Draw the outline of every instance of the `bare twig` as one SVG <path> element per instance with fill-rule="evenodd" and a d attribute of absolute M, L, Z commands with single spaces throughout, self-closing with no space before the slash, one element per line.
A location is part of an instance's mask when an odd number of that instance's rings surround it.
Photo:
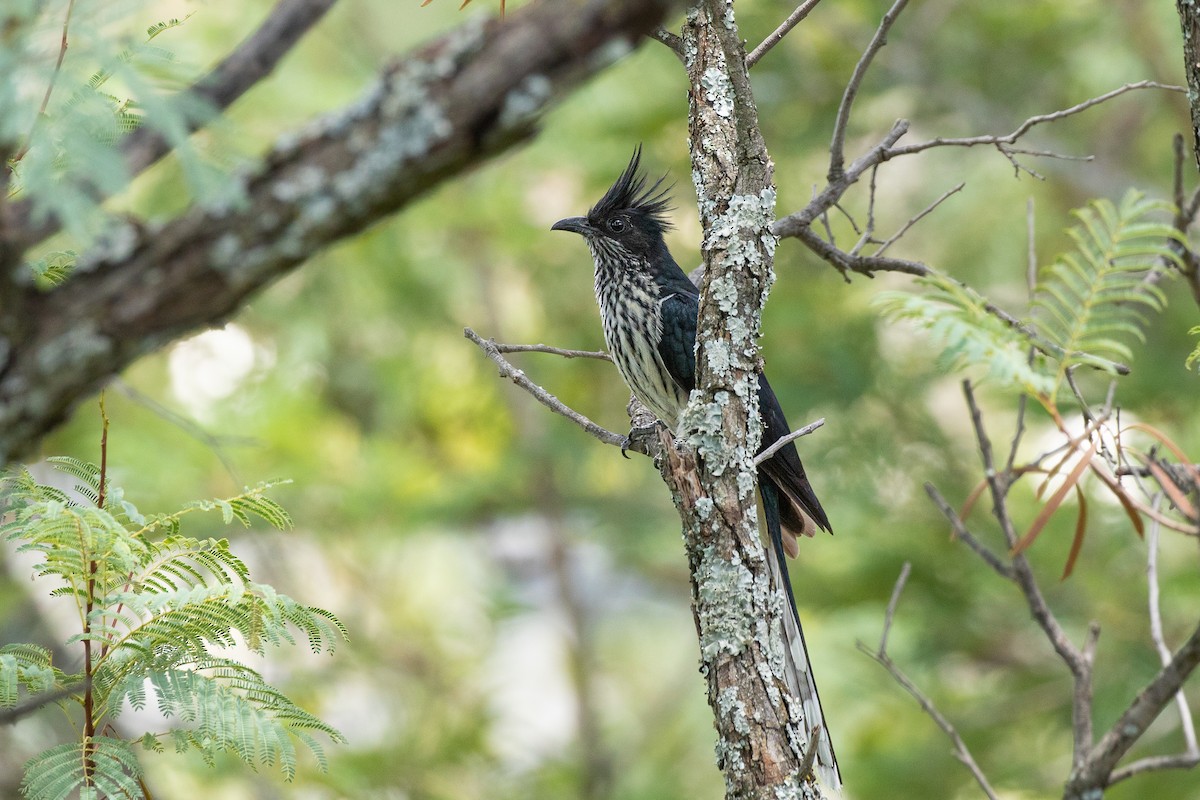
<path fill-rule="evenodd" d="M 777 440 L 771 445 L 763 450 L 755 457 L 754 462 L 756 466 L 770 458 L 777 452 L 789 443 L 803 436 L 810 434 L 825 424 L 825 418 L 821 418 L 784 436 Z"/>
<path fill-rule="evenodd" d="M 1062 158 L 1059 154 L 1037 150 L 1026 150 L 1009 147 L 1033 128 L 1046 123 L 1058 121 L 1080 113 L 1129 92 L 1145 89 L 1157 89 L 1180 92 L 1186 91 L 1183 87 L 1146 80 L 1127 84 L 1064 109 L 1029 117 L 1010 133 L 1002 135 L 986 135 L 952 138 L 941 137 L 908 145 L 889 148 L 888 159 L 939 147 L 970 147 L 984 145 L 998 147 L 1002 152 Z"/>
<path fill-rule="evenodd" d="M 515 384 L 529 393 L 537 400 L 552 411 L 570 420 L 592 436 L 604 443 L 645 453 L 639 446 L 637 441 L 629 442 L 626 436 L 612 432 L 598 425 L 585 416 L 567 406 L 550 393 L 530 380 L 522 370 L 518 369 L 503 357 L 492 340 L 485 340 L 469 327 L 464 329 L 464 336 L 479 346 L 486 356 L 499 367 L 501 377 L 507 378 Z"/>
<path fill-rule="evenodd" d="M 1151 638 L 1159 655 L 1162 666 L 1166 667 L 1172 657 L 1164 637 L 1160 599 L 1160 590 L 1158 570 L 1158 551 L 1160 528 L 1159 522 L 1152 519 L 1147 532 L 1147 563 L 1148 609 Z M 1200 758 L 1200 748 L 1197 743 L 1196 731 L 1187 698 L 1181 690 L 1175 698 L 1179 710 L 1186 751 L 1185 756 L 1191 758 L 1194 764 Z M 1158 493 L 1154 499 L 1153 508 L 1157 511 L 1161 504 L 1162 494 Z"/>
<path fill-rule="evenodd" d="M 1091 668 L 1079 650 L 1070 640 L 1045 600 L 1036 578 L 1024 554 L 1016 553 L 1012 558 L 1013 581 L 1020 587 L 1034 620 L 1046 635 L 1051 644 L 1075 677 L 1077 686 Z M 1018 541 L 1012 519 L 1008 515 L 1008 477 L 998 473 L 991 451 L 991 443 L 983 425 L 983 418 L 969 380 L 963 380 L 962 393 L 971 412 L 971 418 L 992 502 L 992 508 L 1009 548 L 1015 548 Z M 1091 708 L 1075 708 L 1076 715 L 1091 715 Z"/>
<path fill-rule="evenodd" d="M 918 222 L 931 213 L 952 195 L 962 190 L 965 186 L 965 182 L 960 182 L 954 187 L 946 191 L 920 212 L 905 223 L 892 237 L 881 243 L 880 247 L 875 251 L 874 256 L 880 256 Z"/>
<path fill-rule="evenodd" d="M 47 109 L 68 49 L 68 35 L 71 18 L 76 0 L 69 0 L 63 22 L 59 49 L 54 68 L 49 80 L 37 114 L 32 123 L 24 143 L 12 157 L 12 161 L 16 162 L 21 160 L 28 151 L 39 124 Z"/>
<path fill-rule="evenodd" d="M 10 708 L 0 711 L 0 725 L 10 725 L 29 715 L 34 713 L 46 705 L 65 699 L 85 689 L 91 684 L 87 680 L 75 685 L 65 686 L 46 693 L 31 697 L 24 701 Z"/>
<path fill-rule="evenodd" d="M 885 612 L 885 618 L 878 651 L 880 655 L 886 654 L 889 634 L 900 597 L 911 573 L 911 562 L 906 561 L 903 565 L 894 587 Z"/>
<path fill-rule="evenodd" d="M 1064 796 L 1070 799 L 1094 796 L 1094 792 L 1111 784 L 1117 763 L 1141 737 L 1167 704 L 1177 695 L 1183 684 L 1200 663 L 1200 624 L 1189 638 L 1155 677 L 1139 693 L 1127 709 L 1090 750 L 1086 759 L 1073 769 Z M 1152 767 L 1142 766 L 1138 771 L 1145 771 Z M 1123 778 L 1133 774 L 1127 770 Z"/>
<path fill-rule="evenodd" d="M 777 44 L 801 21 L 813 10 L 820 0 L 805 0 L 786 18 L 783 23 L 747 55 L 746 62 L 747 68 L 753 67 L 759 60 Z"/>
<path fill-rule="evenodd" d="M 586 358 L 611 361 L 611 356 L 605 351 L 585 351 L 559 348 L 543 344 L 515 344 L 493 343 L 497 351 L 501 353 L 530 352 L 548 353 L 568 358 Z"/>
<path fill-rule="evenodd" d="M 682 38 L 678 35 L 661 27 L 650 32 L 649 36 L 654 39 L 667 46 L 677 57 L 683 63 L 685 63 L 684 47 Z"/>
<path fill-rule="evenodd" d="M 896 582 L 888 605 L 879 650 L 873 651 L 861 641 L 856 642 L 857 648 L 883 667 L 901 687 L 913 697 L 925 712 L 950 739 L 954 747 L 954 756 L 966 766 L 989 800 L 998 800 L 998 796 L 952 723 L 940 713 L 934 704 L 892 660 L 886 651 L 888 634 L 900 596 L 911 570 L 911 565 L 906 562 Z"/>
<path fill-rule="evenodd" d="M 924 487 L 931 499 L 950 523 L 956 538 L 962 541 L 999 575 L 1007 580 L 1014 580 L 1013 570 L 998 556 L 972 534 L 962 521 L 955 510 L 948 503 L 933 484 L 927 482 Z"/>
<path fill-rule="evenodd" d="M 851 107 L 864 79 L 866 72 L 875 56 L 886 43 L 887 34 L 901 12 L 907 4 L 908 0 L 896 0 L 884 15 L 872 39 L 860 57 L 848 82 L 838 109 L 830 149 L 829 179 L 832 184 L 844 175 L 844 148 Z"/>

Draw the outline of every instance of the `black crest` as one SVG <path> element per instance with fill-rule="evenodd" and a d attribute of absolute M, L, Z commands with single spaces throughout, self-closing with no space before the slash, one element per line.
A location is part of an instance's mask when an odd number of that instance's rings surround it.
<path fill-rule="evenodd" d="M 640 143 L 624 172 L 587 214 L 590 220 L 598 220 L 620 211 L 628 211 L 640 214 L 663 230 L 669 229 L 671 225 L 667 215 L 672 209 L 669 196 L 670 186 L 660 189 L 666 177 L 661 178 L 647 189 L 647 179 L 639 170 L 641 147 Z"/>

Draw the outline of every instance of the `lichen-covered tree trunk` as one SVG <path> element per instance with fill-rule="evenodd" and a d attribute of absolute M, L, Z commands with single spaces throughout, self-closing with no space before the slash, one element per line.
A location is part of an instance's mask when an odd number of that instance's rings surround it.
<path fill-rule="evenodd" d="M 1183 51 L 1185 72 L 1189 90 L 1187 95 L 1193 130 L 1193 149 L 1198 168 L 1200 168 L 1200 8 L 1194 0 L 1177 0 L 1176 5 L 1180 18 L 1183 40 Z"/>
<path fill-rule="evenodd" d="M 692 576 L 693 598 L 704 675 L 718 735 L 717 756 L 726 781 L 726 798 L 820 798 L 821 789 L 806 773 L 801 700 L 787 688 L 782 615 L 787 612 L 787 599 L 773 585 L 758 529 L 755 495 L 756 471 L 753 461 L 762 434 L 757 409 L 758 339 L 760 314 L 772 281 L 774 238 L 767 229 L 774 219 L 775 196 L 771 163 L 762 139 L 731 2 L 707 0 L 689 10 L 682 37 L 691 89 L 689 129 L 693 173 L 704 231 L 703 252 L 705 270 L 697 336 L 697 389 L 683 417 L 684 442 L 664 447 L 661 468 L 680 512 Z"/>

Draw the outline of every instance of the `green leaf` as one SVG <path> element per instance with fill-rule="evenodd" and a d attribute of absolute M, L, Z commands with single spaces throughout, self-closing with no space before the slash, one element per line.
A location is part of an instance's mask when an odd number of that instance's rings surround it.
<path fill-rule="evenodd" d="M 1149 200 L 1139 193 L 1130 190 L 1117 206 L 1103 198 L 1074 213 L 1081 222 L 1068 232 L 1076 245 L 1075 251 L 1061 256 L 1040 273 L 1033 301 L 1034 323 L 1040 335 L 1061 350 L 1053 386 L 1060 387 L 1067 369 L 1078 363 L 1115 373 L 1115 362 L 1132 358 L 1128 340 L 1142 340 L 1146 312 L 1161 312 L 1167 300 L 1158 284 L 1163 267 L 1179 264 L 1174 247 L 1183 242 L 1179 233 L 1169 224 L 1146 221 L 1149 215 L 1172 211 L 1167 203 Z"/>
<path fill-rule="evenodd" d="M 129 743 L 112 737 L 98 736 L 78 742 L 69 742 L 41 752 L 26 762 L 21 791 L 27 800 L 66 800 L 79 792 L 78 797 L 107 798 L 142 797 L 139 781 L 141 769 Z"/>

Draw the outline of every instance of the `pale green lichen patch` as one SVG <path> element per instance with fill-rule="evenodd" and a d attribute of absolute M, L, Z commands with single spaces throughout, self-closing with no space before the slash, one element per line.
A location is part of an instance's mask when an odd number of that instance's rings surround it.
<path fill-rule="evenodd" d="M 694 394 L 681 416 L 680 429 L 687 432 L 687 443 L 694 448 L 715 475 L 721 475 L 728 460 L 723 443 L 723 412 L 731 399 L 727 391 L 717 391 L 711 402 L 704 402 Z"/>
<path fill-rule="evenodd" d="M 734 108 L 734 89 L 726 73 L 718 67 L 709 67 L 701 76 L 700 83 L 705 92 L 705 97 L 714 113 L 723 118 L 731 118 Z"/>
<path fill-rule="evenodd" d="M 741 653 L 752 640 L 754 633 L 754 619 L 751 594 L 753 577 L 749 569 L 738 560 L 728 560 L 710 546 L 703 549 L 697 569 L 697 611 L 702 661 L 710 662 L 720 653 L 735 655 Z"/>
<path fill-rule="evenodd" d="M 499 117 L 500 124 L 505 127 L 514 127 L 535 118 L 544 108 L 552 95 L 552 84 L 548 78 L 542 75 L 529 75 L 518 86 L 506 94 Z"/>
<path fill-rule="evenodd" d="M 37 350 L 37 366 L 39 373 L 48 374 L 73 370 L 89 362 L 96 357 L 109 353 L 113 348 L 113 339 L 97 331 L 96 322 L 84 321 L 73 325 L 62 334 Z"/>
<path fill-rule="evenodd" d="M 750 734 L 750 724 L 747 716 L 745 703 L 738 697 L 739 691 L 737 685 L 730 685 L 721 690 L 718 695 L 718 712 L 721 716 L 730 718 L 735 731 L 743 735 Z"/>

